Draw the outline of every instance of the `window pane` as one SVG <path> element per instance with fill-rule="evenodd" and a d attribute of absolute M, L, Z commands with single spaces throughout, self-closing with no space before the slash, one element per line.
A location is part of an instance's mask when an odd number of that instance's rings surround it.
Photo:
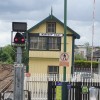
<path fill-rule="evenodd" d="M 36 37 L 30 37 L 30 49 L 37 49 L 38 47 L 38 38 Z"/>
<path fill-rule="evenodd" d="M 50 32 L 51 32 L 51 29 L 49 27 L 47 31 Z"/>
<path fill-rule="evenodd" d="M 55 33 L 56 25 L 55 24 L 57 23 L 53 22 L 49 22 L 48 24 L 47 22 L 47 32 L 51 32 Z"/>
<path fill-rule="evenodd" d="M 59 66 L 48 66 L 48 74 L 59 74 Z"/>
<path fill-rule="evenodd" d="M 50 38 L 49 39 L 49 49 L 60 49 L 58 47 L 57 38 L 56 37 L 52 37 Z"/>
<path fill-rule="evenodd" d="M 51 73 L 52 71 L 53 73 L 53 66 L 50 66 L 48 71 Z"/>
<path fill-rule="evenodd" d="M 40 37 L 39 40 L 39 49 L 43 50 L 46 49 L 46 43 L 47 39 L 44 37 Z"/>
<path fill-rule="evenodd" d="M 56 30 L 53 28 L 50 30 L 53 32 Z"/>
<path fill-rule="evenodd" d="M 46 48 L 47 38 L 43 37 L 30 37 L 30 49 L 45 50 Z"/>
<path fill-rule="evenodd" d="M 58 72 L 58 68 L 55 66 L 53 70 L 55 70 L 53 71 L 57 73 Z"/>
<path fill-rule="evenodd" d="M 48 27 L 51 27 L 51 25 L 52 24 L 48 23 Z"/>

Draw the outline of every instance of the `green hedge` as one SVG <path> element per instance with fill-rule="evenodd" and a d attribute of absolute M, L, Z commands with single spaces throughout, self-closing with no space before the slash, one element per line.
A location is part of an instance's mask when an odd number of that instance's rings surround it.
<path fill-rule="evenodd" d="M 75 63 L 75 68 L 83 67 L 82 68 L 84 67 L 85 68 L 90 68 L 91 66 L 91 61 L 82 61 L 78 60 L 80 61 L 75 61 L 74 65 Z M 92 63 L 93 68 L 97 68 L 98 66 L 98 62 L 94 61 Z"/>

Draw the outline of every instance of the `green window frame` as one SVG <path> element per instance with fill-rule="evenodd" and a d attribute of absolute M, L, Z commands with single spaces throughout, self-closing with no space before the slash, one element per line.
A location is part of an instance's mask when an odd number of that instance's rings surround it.
<path fill-rule="evenodd" d="M 40 50 L 53 51 L 60 51 L 61 49 L 61 37 L 47 37 L 35 36 L 31 36 L 30 39 L 30 44 L 29 42 L 30 46 L 30 48 L 29 46 L 30 50 L 38 50 L 36 51 Z"/>

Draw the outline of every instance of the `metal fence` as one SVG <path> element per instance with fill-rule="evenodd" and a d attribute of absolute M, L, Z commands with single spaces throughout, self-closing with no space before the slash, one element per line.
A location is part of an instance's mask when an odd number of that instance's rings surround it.
<path fill-rule="evenodd" d="M 63 82 L 63 75 L 55 75 L 39 74 L 35 74 L 31 75 L 31 77 L 25 77 L 24 85 L 24 89 L 27 90 L 29 90 L 31 93 L 31 100 L 57 100 L 56 97 L 57 96 L 56 93 L 56 86 L 57 88 L 56 83 L 59 82 Z M 90 91 L 91 87 L 96 87 L 94 88 L 98 89 L 97 95 L 97 99 L 95 100 L 100 100 L 100 76 L 96 74 L 93 75 L 89 77 L 84 77 L 80 74 L 74 74 L 72 75 L 67 75 L 66 88 L 67 88 L 69 84 L 70 86 L 70 88 L 68 88 L 68 92 L 66 100 L 93 100 L 91 99 L 90 98 Z M 86 93 L 83 93 L 84 87 L 88 89 L 87 90 Z M 60 98 L 59 100 L 61 100 Z"/>

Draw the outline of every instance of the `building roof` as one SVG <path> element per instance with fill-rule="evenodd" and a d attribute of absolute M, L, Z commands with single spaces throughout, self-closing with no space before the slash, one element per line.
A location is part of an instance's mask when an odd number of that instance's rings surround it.
<path fill-rule="evenodd" d="M 27 29 L 27 33 L 31 33 L 30 32 L 41 24 L 48 21 L 55 21 L 59 23 L 63 26 L 64 26 L 64 23 L 63 23 L 53 15 L 52 14 L 50 15 L 46 18 L 34 26 L 32 27 L 28 30 Z M 73 33 L 74 38 L 80 39 L 80 35 L 67 26 L 66 28 Z"/>
<path fill-rule="evenodd" d="M 93 52 L 93 58 L 100 58 L 100 50 L 96 50 L 98 51 Z M 88 55 L 87 56 L 87 57 L 91 57 L 91 54 L 90 54 Z"/>
<path fill-rule="evenodd" d="M 98 58 L 100 58 L 100 50 L 96 50 L 98 51 L 93 52 L 93 57 Z"/>

